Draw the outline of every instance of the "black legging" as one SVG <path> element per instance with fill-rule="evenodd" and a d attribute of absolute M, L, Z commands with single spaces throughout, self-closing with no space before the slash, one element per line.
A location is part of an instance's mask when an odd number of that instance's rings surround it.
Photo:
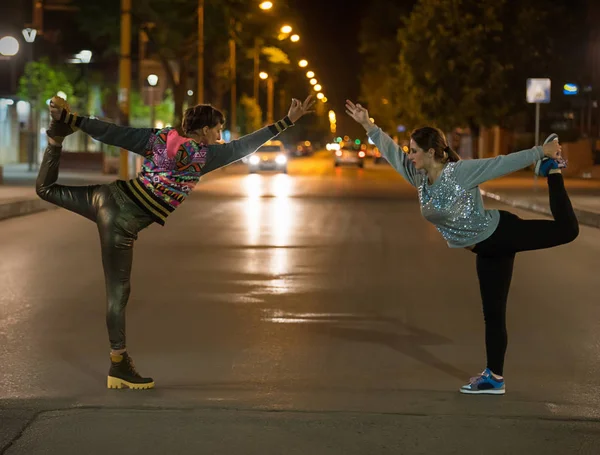
<path fill-rule="evenodd" d="M 133 255 L 133 246 L 139 232 L 154 221 L 120 190 L 116 182 L 106 185 L 76 186 L 56 185 L 59 170 L 61 147 L 49 145 L 46 150 L 40 168 L 36 184 L 36 192 L 40 198 L 90 219 L 97 224 L 100 237 L 107 298 L 107 311 L 106 320 L 111 348 L 115 350 L 126 349 L 126 322 L 125 311 L 130 292 L 130 279 Z"/>
<path fill-rule="evenodd" d="M 579 234 L 578 222 L 565 188 L 562 174 L 549 174 L 548 179 L 550 206 L 554 220 L 524 220 L 513 214 L 505 211 L 500 211 L 500 222 L 495 232 L 487 239 L 476 246 L 472 251 L 477 254 L 476 263 L 484 314 L 487 366 L 494 374 L 503 375 L 504 358 L 508 341 L 506 327 L 506 308 L 512 275 L 514 259 L 516 252 L 548 248 L 568 243 L 574 240 Z"/>

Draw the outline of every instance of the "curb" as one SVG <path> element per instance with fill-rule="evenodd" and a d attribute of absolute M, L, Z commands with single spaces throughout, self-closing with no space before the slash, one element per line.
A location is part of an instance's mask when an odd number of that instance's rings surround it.
<path fill-rule="evenodd" d="M 57 208 L 57 207 L 39 198 L 29 199 L 15 200 L 4 203 L 0 203 L 0 220 L 2 220 L 31 214 Z"/>
<path fill-rule="evenodd" d="M 522 209 L 552 217 L 552 214 L 549 207 L 524 200 L 520 200 L 508 198 L 499 194 L 481 190 L 482 196 L 489 198 L 513 207 Z M 577 217 L 579 224 L 589 226 L 589 227 L 600 228 L 600 214 L 585 210 L 574 208 L 573 210 Z"/>

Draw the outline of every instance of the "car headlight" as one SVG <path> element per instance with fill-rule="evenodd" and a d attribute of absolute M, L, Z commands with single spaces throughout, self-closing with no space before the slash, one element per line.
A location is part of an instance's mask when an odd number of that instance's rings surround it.
<path fill-rule="evenodd" d="M 257 156 L 251 156 L 249 159 L 250 164 L 255 165 L 259 164 L 260 160 L 261 159 Z"/>
<path fill-rule="evenodd" d="M 285 164 L 287 161 L 287 157 L 284 155 L 278 155 L 275 160 L 277 164 Z"/>

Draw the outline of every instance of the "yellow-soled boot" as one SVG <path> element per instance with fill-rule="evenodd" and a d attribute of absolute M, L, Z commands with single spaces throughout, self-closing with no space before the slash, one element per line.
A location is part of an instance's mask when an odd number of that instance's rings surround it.
<path fill-rule="evenodd" d="M 152 378 L 144 378 L 136 371 L 132 358 L 125 352 L 120 355 L 111 355 L 111 365 L 107 380 L 107 387 L 111 389 L 119 389 L 123 388 L 136 389 L 150 389 L 154 387 L 154 382 Z"/>

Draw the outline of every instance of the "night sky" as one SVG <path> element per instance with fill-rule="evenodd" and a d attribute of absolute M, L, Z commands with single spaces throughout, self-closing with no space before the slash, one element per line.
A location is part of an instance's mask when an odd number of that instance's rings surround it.
<path fill-rule="evenodd" d="M 354 0 L 289 0 L 290 8 L 300 13 L 302 44 L 305 48 L 306 56 L 323 87 L 323 91 L 329 100 L 328 106 L 337 113 L 339 133 L 353 135 L 361 131 L 360 127 L 344 113 L 345 98 L 356 99 L 360 93 L 359 75 L 362 69 L 358 51 L 361 14 L 368 4 Z"/>
<path fill-rule="evenodd" d="M 349 128 L 357 132 L 353 121 L 346 122 L 343 106 L 346 98 L 356 99 L 359 94 L 359 74 L 361 70 L 360 59 L 358 52 L 358 36 L 360 28 L 361 13 L 367 5 L 356 0 L 288 0 L 291 12 L 299 15 L 290 21 L 298 27 L 301 38 L 302 49 L 310 63 L 310 69 L 314 70 L 329 100 L 328 107 L 334 109 L 338 115 L 338 122 L 340 129 Z M 29 14 L 30 0 L 18 0 L 14 2 L 1 2 L 0 8 L 3 18 L 0 22 L 0 29 L 6 33 L 14 27 L 16 32 Z"/>

